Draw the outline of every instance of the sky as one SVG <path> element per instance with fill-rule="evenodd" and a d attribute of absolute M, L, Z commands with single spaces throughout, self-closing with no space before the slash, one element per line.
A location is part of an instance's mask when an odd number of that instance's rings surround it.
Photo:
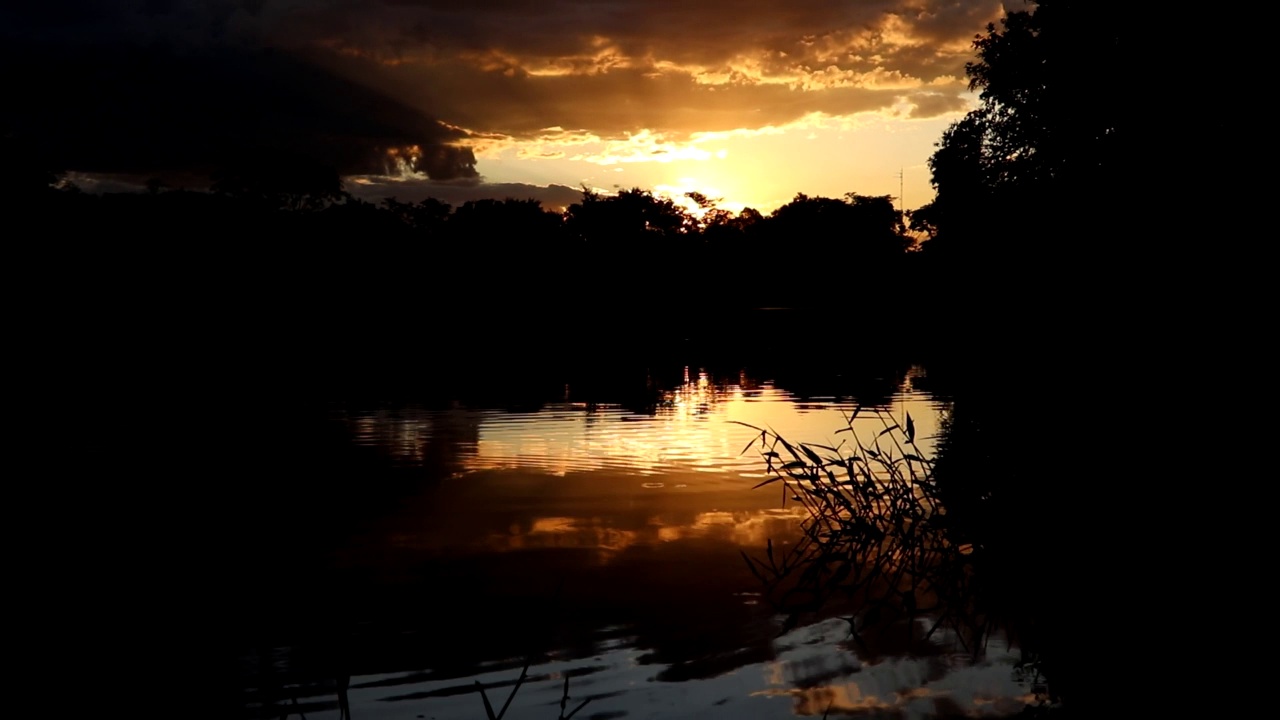
<path fill-rule="evenodd" d="M 974 36 L 1006 12 L 1001 0 L 482 0 L 75 0 L 58 4 L 29 2 L 0 9 L 0 54 L 12 80 L 0 128 L 88 190 L 112 190 L 157 177 L 174 187 L 199 187 L 231 157 L 270 165 L 318 162 L 341 172 L 347 190 L 364 199 L 439 197 L 455 204 L 480 197 L 536 197 L 552 208 L 577 200 L 583 187 L 606 192 L 636 187 L 675 197 L 696 189 L 735 211 L 747 205 L 767 213 L 796 196 L 893 195 L 908 210 L 932 199 L 927 160 L 946 127 L 977 103 L 964 75 Z M 1011 11 L 1026 8 L 1020 0 L 1003 0 Z"/>

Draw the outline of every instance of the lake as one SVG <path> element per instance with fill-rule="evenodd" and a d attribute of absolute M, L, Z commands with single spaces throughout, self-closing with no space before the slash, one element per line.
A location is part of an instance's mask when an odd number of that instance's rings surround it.
<path fill-rule="evenodd" d="M 601 367 L 588 380 L 547 383 L 508 402 L 466 391 L 477 379 L 430 378 L 431 391 L 414 399 L 330 401 L 277 471 L 288 491 L 263 490 L 240 546 L 245 590 L 233 639 L 241 702 L 248 717 L 367 718 L 485 718 L 479 682 L 497 712 L 528 665 L 506 717 L 520 720 L 559 717 L 568 678 L 566 714 L 587 699 L 577 718 L 758 718 L 866 714 L 913 718 L 1008 715 L 1022 710 L 1039 688 L 1014 668 L 1020 653 L 997 636 L 976 657 L 944 630 L 923 640 L 930 618 L 890 625 L 852 642 L 846 617 L 859 615 L 858 606 L 832 607 L 787 630 L 742 556 L 764 557 L 771 542 L 780 549 L 795 541 L 808 514 L 777 485 L 752 489 L 768 476 L 752 425 L 797 441 L 837 445 L 854 409 L 862 408 L 853 428 L 868 437 L 910 413 L 920 449 L 930 454 L 951 403 L 924 366 L 898 363 L 856 371 L 858 377 L 744 369 L 720 361 L 714 368 L 683 365 L 618 370 L 626 382 L 601 381 L 612 373 Z"/>

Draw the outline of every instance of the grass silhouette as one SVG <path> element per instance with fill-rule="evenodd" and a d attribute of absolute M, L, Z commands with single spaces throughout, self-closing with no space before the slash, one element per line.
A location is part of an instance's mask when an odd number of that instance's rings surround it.
<path fill-rule="evenodd" d="M 990 550 L 963 530 L 963 519 L 947 512 L 934 471 L 936 462 L 917 444 L 915 424 L 908 412 L 900 423 L 886 410 L 858 408 L 845 417 L 846 425 L 834 434 L 841 439 L 837 445 L 792 442 L 771 429 L 737 422 L 759 433 L 742 451 L 758 450 L 769 474 L 756 488 L 779 486 L 783 504 L 800 503 L 808 513 L 799 539 L 782 551 L 769 541 L 763 558 L 741 553 L 751 571 L 766 588 L 769 601 L 784 617 L 783 634 L 805 619 L 836 606 L 854 609 L 847 620 L 853 641 L 866 650 L 866 632 L 902 624 L 909 643 L 925 642 L 943 629 L 976 659 L 998 631 L 1020 647 L 1023 658 L 1016 671 L 1043 697 L 1048 692 L 1039 672 L 1039 658 L 1018 640 L 1019 620 L 995 597 L 983 559 Z"/>

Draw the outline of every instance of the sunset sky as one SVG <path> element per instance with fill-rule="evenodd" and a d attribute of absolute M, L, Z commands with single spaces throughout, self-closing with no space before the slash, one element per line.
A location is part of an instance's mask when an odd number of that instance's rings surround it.
<path fill-rule="evenodd" d="M 123 0 L 0 9 L 4 61 L 19 77 L 2 117 L 4 131 L 42 152 L 87 190 L 117 188 L 157 175 L 173 186 L 196 186 L 228 155 L 246 153 L 280 159 L 307 155 L 340 169 L 351 192 L 365 198 L 438 196 L 455 203 L 482 196 L 538 197 L 551 207 L 575 200 L 582 185 L 603 190 L 638 187 L 675 195 L 691 189 L 724 199 L 724 207 L 771 210 L 800 193 L 838 197 L 847 192 L 898 195 L 901 169 L 907 209 L 932 198 L 926 161 L 943 130 L 974 103 L 963 72 L 974 35 L 1005 12 L 1000 0 L 711 0 L 489 0 L 471 3 L 449 0 Z M 1011 11 L 1026 8 L 1020 0 L 1005 0 Z"/>

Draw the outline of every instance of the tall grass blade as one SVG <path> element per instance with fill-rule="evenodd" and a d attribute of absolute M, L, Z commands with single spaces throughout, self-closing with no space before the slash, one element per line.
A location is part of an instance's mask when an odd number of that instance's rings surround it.
<path fill-rule="evenodd" d="M 519 689 L 527 677 L 527 672 L 532 660 L 527 660 L 516 683 L 512 689 L 500 712 L 498 714 L 496 720 L 502 719 Z"/>
<path fill-rule="evenodd" d="M 817 454 L 817 453 L 805 444 L 801 444 L 800 447 L 805 454 L 812 463 L 818 466 L 823 465 L 823 461 Z"/>
<path fill-rule="evenodd" d="M 495 715 L 491 704 L 486 694 L 483 686 L 479 681 L 475 681 L 475 684 L 480 692 L 488 720 L 497 720 L 497 716 Z"/>
<path fill-rule="evenodd" d="M 564 716 L 564 720 L 569 720 L 579 711 L 583 709 L 591 700 L 591 698 L 586 698 L 573 710 L 568 715 Z"/>

